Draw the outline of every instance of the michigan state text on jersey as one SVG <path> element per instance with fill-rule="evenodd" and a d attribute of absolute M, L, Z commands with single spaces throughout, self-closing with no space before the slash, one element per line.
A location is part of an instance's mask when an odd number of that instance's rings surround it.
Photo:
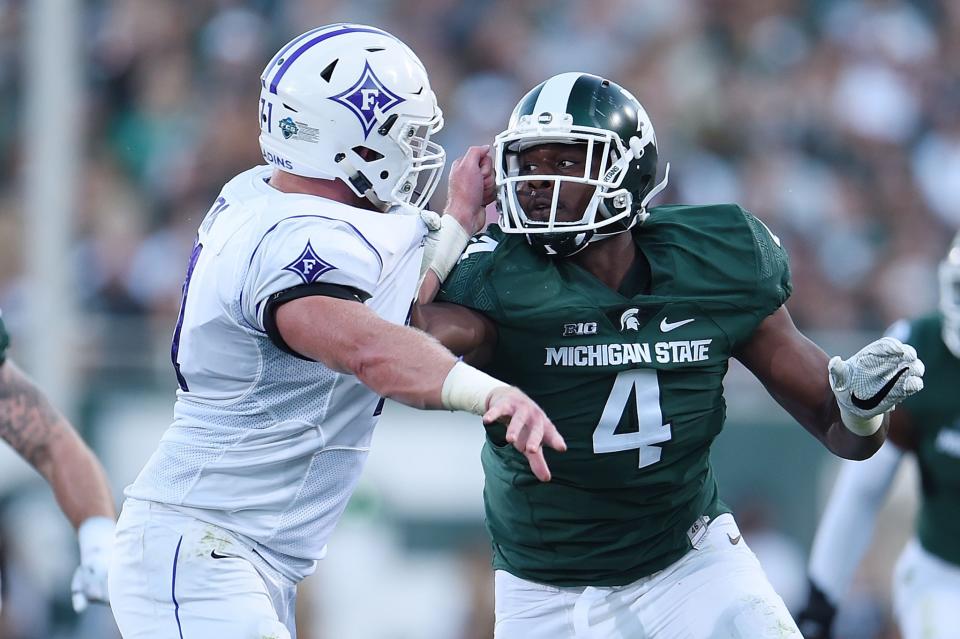
<path fill-rule="evenodd" d="M 551 259 L 533 250 L 523 237 L 504 235 L 497 226 L 473 240 L 437 298 L 481 311 L 497 324 L 499 338 L 486 369 L 528 391 L 563 429 L 569 451 L 548 457 L 553 473 L 552 483 L 540 487 L 502 440 L 492 436 L 483 453 L 488 526 L 494 540 L 495 566 L 535 581 L 559 585 L 622 585 L 666 567 L 692 548 L 687 529 L 702 515 L 713 517 L 728 510 L 720 500 L 709 460 L 709 445 L 722 428 L 725 412 L 722 381 L 732 352 L 760 322 L 790 296 L 788 256 L 756 219 L 735 206 L 658 207 L 633 235 L 643 259 L 618 292 L 599 285 L 594 277 L 571 262 Z"/>
<path fill-rule="evenodd" d="M 425 304 L 414 313 L 415 322 L 468 360 L 521 387 L 544 406 L 568 442 L 567 453 L 549 456 L 554 481 L 537 486 L 496 432 L 489 432 L 482 456 L 486 478 L 484 497 L 494 553 L 497 639 L 551 639 L 558 636 L 624 637 L 801 637 L 780 597 L 773 591 L 718 494 L 708 458 L 710 443 L 723 426 L 724 408 L 722 380 L 730 356 L 743 362 L 804 427 L 838 455 L 863 459 L 881 446 L 888 408 L 921 386 L 922 367 L 912 350 L 893 339 L 878 340 L 847 360 L 829 358 L 797 330 L 782 304 L 790 294 L 789 268 L 780 242 L 760 222 L 736 206 L 646 208 L 667 179 L 658 180 L 658 143 L 645 109 L 627 90 L 606 79 L 582 73 L 563 73 L 540 84 L 522 98 L 493 146 L 501 224 L 469 244 L 434 304 Z M 435 285 L 427 280 L 419 293 L 422 303 L 431 300 Z M 860 398 L 869 398 L 869 408 L 857 407 Z"/>

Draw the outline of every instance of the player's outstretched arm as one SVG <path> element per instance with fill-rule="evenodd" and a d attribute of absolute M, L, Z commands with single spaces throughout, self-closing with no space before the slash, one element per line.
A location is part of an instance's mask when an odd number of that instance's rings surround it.
<path fill-rule="evenodd" d="M 562 452 L 565 443 L 553 424 L 536 403 L 517 389 L 458 360 L 437 341 L 421 331 L 385 321 L 364 305 L 353 301 L 321 296 L 294 299 L 276 309 L 276 326 L 285 343 L 297 353 L 322 363 L 335 370 L 354 375 L 375 392 L 417 408 L 461 410 L 481 415 L 488 424 L 497 421 L 508 422 L 507 438 L 528 460 L 538 478 L 547 482 L 550 477 L 542 452 L 543 444 Z"/>
<path fill-rule="evenodd" d="M 774 398 L 802 425 L 836 455 L 849 459 L 865 460 L 880 448 L 885 436 L 888 420 L 886 413 L 898 402 L 922 388 L 922 365 L 911 348 L 888 336 L 873 342 L 848 360 L 831 359 L 817 346 L 798 331 L 784 306 L 762 321 L 749 340 L 739 348 L 736 357 L 757 376 Z M 856 398 L 854 389 L 862 396 Z"/>
<path fill-rule="evenodd" d="M 107 602 L 106 573 L 112 546 L 115 512 L 113 499 L 104 471 L 92 452 L 64 418 L 49 402 L 37 387 L 10 361 L 0 364 L 0 436 L 40 473 L 50 485 L 63 512 L 78 531 L 82 563 L 73 577 L 73 604 L 79 613 L 89 601 Z"/>

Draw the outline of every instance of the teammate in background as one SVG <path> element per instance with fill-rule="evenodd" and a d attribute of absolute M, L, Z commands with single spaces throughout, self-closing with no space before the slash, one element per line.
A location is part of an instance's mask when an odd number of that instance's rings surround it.
<path fill-rule="evenodd" d="M 710 445 L 724 424 L 723 380 L 731 356 L 745 364 L 794 418 L 837 455 L 862 460 L 878 450 L 886 432 L 886 411 L 922 387 L 922 365 L 911 348 L 890 337 L 872 343 L 848 360 L 828 357 L 797 330 L 783 305 L 791 291 L 787 257 L 779 241 L 762 223 L 736 205 L 646 208 L 667 181 L 657 182 L 657 143 L 651 123 L 639 102 L 618 84 L 592 75 L 567 72 L 550 78 L 523 97 L 495 142 L 494 163 L 502 223 L 470 241 L 434 303 L 420 306 L 413 322 L 486 371 L 523 389 L 547 411 L 570 447 L 563 456 L 547 455 L 554 477 L 548 485 L 536 481 L 500 432 L 490 431 L 482 453 L 487 521 L 494 552 L 497 639 L 618 638 L 800 637 L 799 631 L 742 537 L 728 507 L 721 501 L 709 460 Z M 419 299 L 429 303 L 439 283 L 429 275 Z"/>
<path fill-rule="evenodd" d="M 113 542 L 115 519 L 114 501 L 104 471 L 92 452 L 66 420 L 49 402 L 39 389 L 5 356 L 10 339 L 0 317 L 0 436 L 44 477 L 50 485 L 63 512 L 77 530 L 80 550 L 80 565 L 74 574 L 71 586 L 73 607 L 77 613 L 85 610 L 89 602 L 108 603 L 107 573 Z"/>
<path fill-rule="evenodd" d="M 810 600 L 797 619 L 807 639 L 826 639 L 834 636 L 831 627 L 837 608 L 847 592 L 857 568 L 869 544 L 875 521 L 904 454 L 914 453 L 920 469 L 922 500 L 914 539 L 909 542 L 896 565 L 893 591 L 895 612 L 903 639 L 943 639 L 957 636 L 957 611 L 960 603 L 960 409 L 960 233 L 940 266 L 940 312 L 892 325 L 889 334 L 913 344 L 928 369 L 926 391 L 905 401 L 892 415 L 888 440 L 871 460 L 843 466 L 816 534 L 809 565 Z"/>
<path fill-rule="evenodd" d="M 442 125 L 441 113 L 421 62 L 407 46 L 382 30 L 362 25 L 336 24 L 308 31 L 281 48 L 261 75 L 260 144 L 269 166 L 254 167 L 228 182 L 202 222 L 186 274 L 180 315 L 174 332 L 172 358 L 179 385 L 173 423 L 135 482 L 126 491 L 109 580 L 115 616 L 125 639 L 293 637 L 295 585 L 312 571 L 358 480 L 385 396 L 416 407 L 472 411 L 489 423 L 503 418 L 540 479 L 550 479 L 540 443 L 562 450 L 565 444 L 543 412 L 522 392 L 461 362 L 428 335 L 404 325 L 425 267 L 446 271 L 459 255 L 458 224 L 441 226 L 438 215 L 420 210 L 432 194 L 444 164 L 444 150 L 429 139 Z M 485 176 L 492 190 L 491 166 L 484 147 L 476 147 L 453 165 L 448 212 L 469 219 L 480 206 Z"/>

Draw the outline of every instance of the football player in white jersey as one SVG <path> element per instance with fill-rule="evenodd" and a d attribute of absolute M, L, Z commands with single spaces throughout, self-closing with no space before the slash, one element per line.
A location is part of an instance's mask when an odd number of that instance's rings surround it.
<path fill-rule="evenodd" d="M 255 167 L 228 182 L 203 221 L 188 266 L 179 318 L 174 332 L 172 357 L 179 385 L 173 423 L 136 481 L 128 488 L 118 527 L 109 583 L 115 616 L 125 639 L 292 637 L 295 585 L 313 570 L 359 478 L 385 396 L 416 407 L 471 411 L 488 422 L 508 421 L 507 437 L 527 458 L 538 478 L 550 479 L 541 445 L 563 450 L 565 443 L 539 407 L 522 392 L 463 363 L 427 335 L 405 326 L 416 290 L 427 267 L 445 276 L 483 216 L 481 204 L 492 190 L 492 168 L 484 147 L 472 148 L 453 168 L 444 219 L 420 209 L 429 200 L 444 164 L 444 150 L 429 138 L 443 123 L 423 65 L 407 46 L 379 28 L 339 23 L 305 32 L 280 49 L 261 75 L 260 142 L 268 166 Z"/>
<path fill-rule="evenodd" d="M 81 613 L 91 601 L 107 603 L 107 573 L 113 541 L 115 514 L 113 498 L 103 469 L 91 451 L 66 420 L 49 402 L 42 392 L 6 357 L 9 337 L 0 316 L 0 437 L 37 470 L 50 485 L 63 512 L 77 529 L 80 549 L 80 565 L 74 573 L 72 587 L 74 609 Z"/>

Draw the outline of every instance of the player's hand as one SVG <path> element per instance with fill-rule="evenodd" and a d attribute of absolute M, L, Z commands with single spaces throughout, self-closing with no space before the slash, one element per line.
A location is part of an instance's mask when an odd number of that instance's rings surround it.
<path fill-rule="evenodd" d="M 797 617 L 797 623 L 802 635 L 806 639 L 832 639 L 831 627 L 837 610 L 828 600 L 824 594 L 816 585 L 811 582 L 809 598 L 805 607 Z"/>
<path fill-rule="evenodd" d="M 483 229 L 486 222 L 485 205 L 492 201 L 495 190 L 492 161 L 488 154 L 489 145 L 470 147 L 463 156 L 452 163 L 449 177 L 448 198 L 444 213 L 457 220 L 469 237 Z"/>
<path fill-rule="evenodd" d="M 506 440 L 525 456 L 535 476 L 542 481 L 550 481 L 551 475 L 543 454 L 543 444 L 560 452 L 566 451 L 566 444 L 554 425 L 538 405 L 518 388 L 503 386 L 492 391 L 487 401 L 487 410 L 483 417 L 484 423 L 488 425 L 498 421 L 507 422 Z"/>
<path fill-rule="evenodd" d="M 841 408 L 859 418 L 868 419 L 887 412 L 898 403 L 922 389 L 924 366 L 913 347 L 891 337 L 884 337 L 867 345 L 847 361 L 837 356 L 829 360 L 828 368 L 830 385 Z"/>
<path fill-rule="evenodd" d="M 84 522 L 78 531 L 80 545 L 81 563 L 75 572 L 71 583 L 72 603 L 75 612 L 80 613 L 86 609 L 89 603 L 109 604 L 109 597 L 107 583 L 108 567 L 112 556 L 114 528 L 115 524 L 112 519 L 105 517 L 92 517 Z"/>

